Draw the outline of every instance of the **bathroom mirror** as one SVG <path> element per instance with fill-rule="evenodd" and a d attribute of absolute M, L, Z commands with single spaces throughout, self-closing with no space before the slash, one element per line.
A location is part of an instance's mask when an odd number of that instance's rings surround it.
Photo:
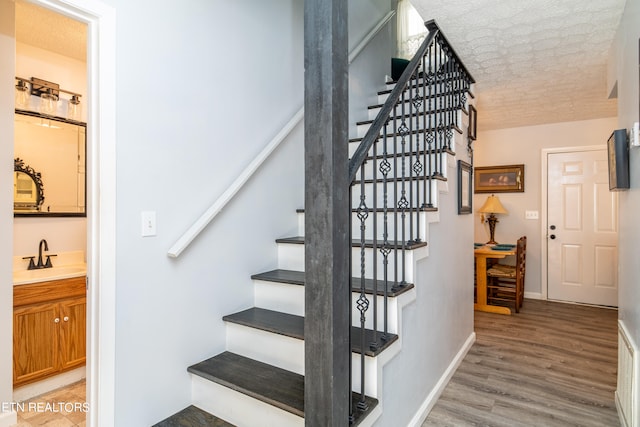
<path fill-rule="evenodd" d="M 34 113 L 21 111 L 15 113 L 14 128 L 14 155 L 16 159 L 14 166 L 14 216 L 86 216 L 85 202 L 86 194 L 86 124 L 63 119 L 44 116 Z"/>

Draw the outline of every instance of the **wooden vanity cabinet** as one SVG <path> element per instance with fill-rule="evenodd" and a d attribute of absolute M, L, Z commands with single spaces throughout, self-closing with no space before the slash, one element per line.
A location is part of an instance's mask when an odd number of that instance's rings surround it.
<path fill-rule="evenodd" d="M 86 359 L 86 280 L 83 276 L 74 278 L 14 286 L 13 382 L 14 387 L 38 380 L 83 365 Z"/>

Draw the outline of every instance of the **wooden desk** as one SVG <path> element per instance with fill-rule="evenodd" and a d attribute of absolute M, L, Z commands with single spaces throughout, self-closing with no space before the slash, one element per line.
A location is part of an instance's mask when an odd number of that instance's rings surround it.
<path fill-rule="evenodd" d="M 476 275 L 477 301 L 474 305 L 474 310 L 510 315 L 512 311 L 508 307 L 489 305 L 487 303 L 487 258 L 499 259 L 504 258 L 507 256 L 516 254 L 516 249 L 507 251 L 501 250 L 492 250 L 490 246 L 483 246 L 474 250 L 476 269 Z"/>

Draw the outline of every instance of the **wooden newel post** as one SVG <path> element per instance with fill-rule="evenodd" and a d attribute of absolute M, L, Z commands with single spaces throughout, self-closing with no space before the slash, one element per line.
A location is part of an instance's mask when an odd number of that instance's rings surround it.
<path fill-rule="evenodd" d="M 305 425 L 310 426 L 348 426 L 350 392 L 349 387 L 349 360 L 350 356 L 349 329 L 349 262 L 348 253 L 350 249 L 348 191 L 348 67 L 347 0 L 305 0 L 304 44 L 305 84 L 305 270 Z"/>

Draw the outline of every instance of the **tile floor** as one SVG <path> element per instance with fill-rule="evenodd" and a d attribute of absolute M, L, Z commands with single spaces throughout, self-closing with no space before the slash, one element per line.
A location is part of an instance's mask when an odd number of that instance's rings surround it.
<path fill-rule="evenodd" d="M 84 380 L 65 387 L 33 398 L 27 401 L 23 402 L 24 411 L 18 410 L 18 424 L 14 427 L 33 427 L 37 426 L 56 427 L 70 427 L 77 426 L 82 427 L 86 426 L 86 383 Z"/>

